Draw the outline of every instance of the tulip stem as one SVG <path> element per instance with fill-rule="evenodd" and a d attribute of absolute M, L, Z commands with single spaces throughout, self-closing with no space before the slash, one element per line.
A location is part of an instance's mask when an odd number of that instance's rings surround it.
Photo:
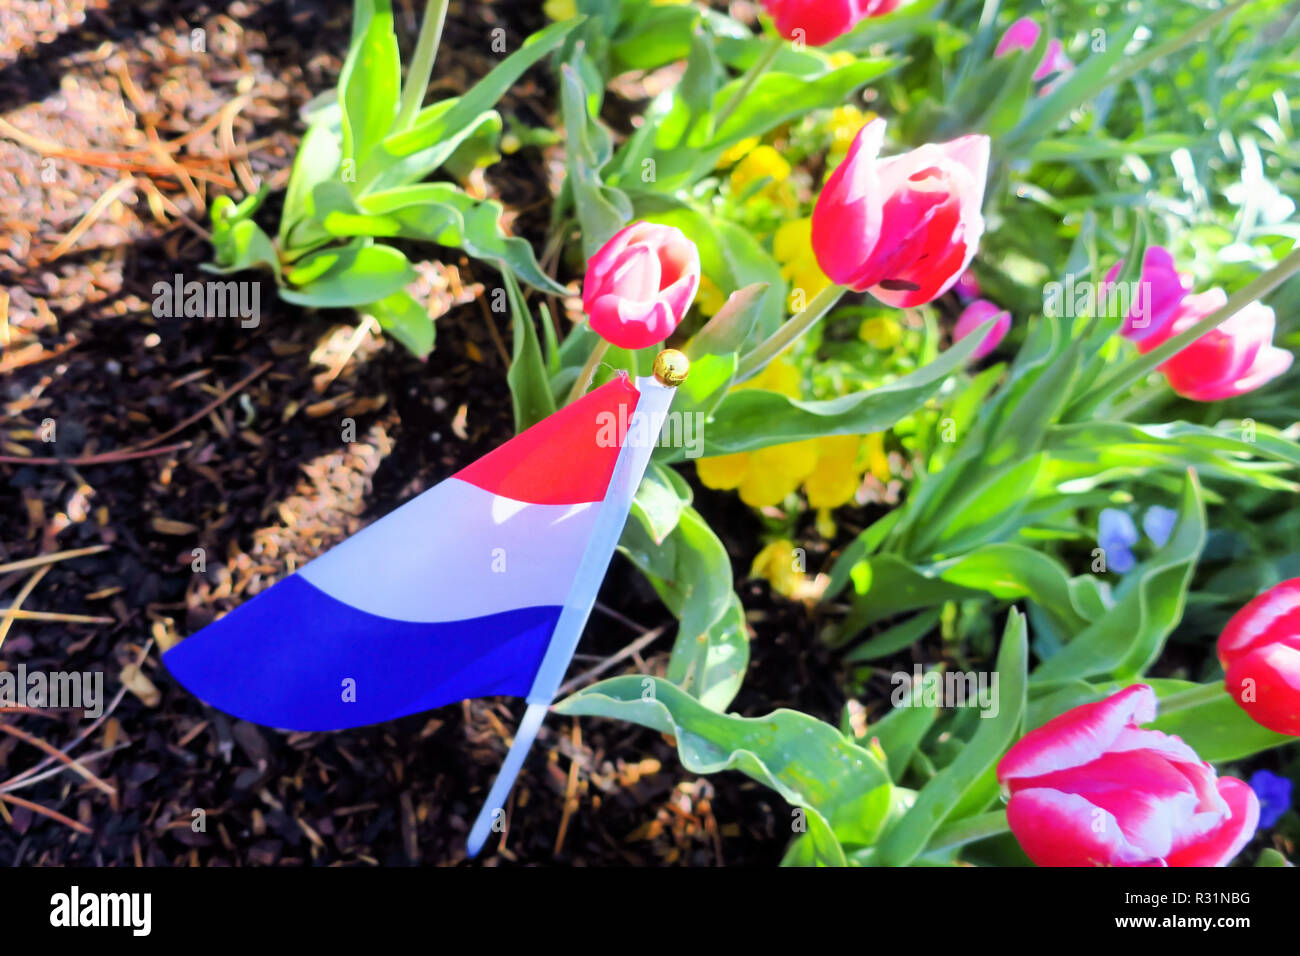
<path fill-rule="evenodd" d="M 1162 718 L 1174 713 L 1215 701 L 1227 695 L 1222 682 L 1211 682 L 1179 691 L 1160 700 L 1159 711 L 1156 723 Z"/>
<path fill-rule="evenodd" d="M 425 12 L 412 61 L 407 76 L 405 85 L 402 89 L 398 114 L 393 128 L 398 131 L 408 128 L 420 109 L 429 83 L 450 0 L 427 0 Z"/>
<path fill-rule="evenodd" d="M 847 290 L 843 286 L 831 285 L 821 291 L 797 314 L 742 359 L 738 365 L 733 384 L 738 384 L 758 374 L 778 355 L 805 333 L 833 307 Z"/>
<path fill-rule="evenodd" d="M 1244 308 L 1267 294 L 1300 269 L 1300 245 L 1269 270 L 1232 295 L 1224 306 L 1133 362 L 1127 363 L 1081 398 L 1067 413 L 1069 420 L 1077 420 L 1091 413 L 1107 398 L 1118 393 L 1144 378 L 1159 366 L 1208 333 L 1215 329 Z"/>
<path fill-rule="evenodd" d="M 782 40 L 773 37 L 766 49 L 757 57 L 755 61 L 742 77 L 739 85 L 729 100 L 717 114 L 714 123 L 715 134 L 721 131 L 725 123 L 748 96 L 759 79 L 769 68 L 781 51 L 783 44 Z"/>
<path fill-rule="evenodd" d="M 1005 810 L 997 810 L 962 819 L 956 823 L 941 827 L 934 833 L 923 852 L 925 854 L 952 849 L 1009 831 L 1009 826 Z"/>
<path fill-rule="evenodd" d="M 597 342 L 574 383 L 565 402 L 566 406 L 573 403 L 584 395 L 593 377 L 597 367 L 611 345 L 607 340 L 601 338 Z"/>

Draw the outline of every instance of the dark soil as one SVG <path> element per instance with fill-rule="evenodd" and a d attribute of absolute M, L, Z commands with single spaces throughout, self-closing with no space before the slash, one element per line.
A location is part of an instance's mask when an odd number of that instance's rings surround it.
<path fill-rule="evenodd" d="M 479 295 L 496 277 L 452 251 L 420 246 L 430 298 L 441 305 L 437 348 L 426 363 L 367 333 L 356 345 L 354 314 L 306 312 L 277 301 L 269 280 L 261 284 L 261 325 L 243 330 L 237 320 L 154 317 L 154 283 L 203 277 L 205 204 L 222 192 L 241 198 L 248 181 L 282 185 L 301 130 L 299 107 L 334 82 L 349 35 L 350 2 L 0 0 L 0 558 L 0 565 L 51 552 L 100 547 L 98 552 L 0 575 L 0 606 L 97 618 L 100 624 L 14 620 L 0 652 L 0 668 L 103 672 L 111 711 L 97 725 L 71 715 L 5 714 L 0 742 L 0 794 L 29 801 L 0 800 L 0 863 L 109 865 L 450 864 L 464 860 L 463 837 L 501 761 L 522 705 L 512 700 L 477 700 L 383 725 L 335 734 L 285 734 L 226 719 L 176 687 L 158 660 L 165 647 L 505 440 L 512 432 L 502 348 L 510 330 Z M 671 743 L 656 733 L 612 721 L 551 717 L 515 789 L 505 838 L 485 851 L 484 863 L 774 865 L 788 843 L 788 809 L 772 793 L 734 773 L 701 780 L 681 770 Z M 753 668 L 734 709 L 749 715 L 791 705 L 837 722 L 843 699 L 805 612 L 750 583 L 740 589 L 753 625 Z M 491 66 L 489 32 L 501 25 L 516 42 L 543 22 L 534 4 L 453 2 L 435 80 L 435 96 L 460 91 Z M 671 618 L 631 566 L 616 558 L 572 671 L 579 673 Z M 513 230 L 541 245 L 550 211 L 545 156 L 525 149 L 491 171 L 483 187 L 506 202 Z M 701 492 L 699 504 L 738 557 L 756 553 L 759 522 L 731 496 Z M 502 105 L 530 125 L 549 121 L 555 98 L 547 74 L 534 69 Z M 15 778 L 37 764 L 59 765 L 13 730 L 70 750 L 102 785 L 69 768 L 17 789 Z M 183 168 L 115 168 L 113 158 L 201 131 L 171 155 Z M 674 629 L 620 669 L 662 672 Z M 407 44 L 415 33 L 412 3 L 397 2 Z M 221 127 L 249 152 L 232 156 Z M 357 441 L 343 442 L 344 419 L 355 421 Z M 68 234 L 93 211 L 93 222 L 69 243 Z M 95 201 L 120 189 L 101 211 Z"/>

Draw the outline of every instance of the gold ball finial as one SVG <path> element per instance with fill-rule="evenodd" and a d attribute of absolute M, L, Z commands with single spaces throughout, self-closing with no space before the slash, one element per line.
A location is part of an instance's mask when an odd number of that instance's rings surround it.
<path fill-rule="evenodd" d="M 676 349 L 667 349 L 660 352 L 656 357 L 653 368 L 653 373 L 656 379 L 664 386 L 675 388 L 685 381 L 689 373 L 690 362 L 686 355 Z"/>

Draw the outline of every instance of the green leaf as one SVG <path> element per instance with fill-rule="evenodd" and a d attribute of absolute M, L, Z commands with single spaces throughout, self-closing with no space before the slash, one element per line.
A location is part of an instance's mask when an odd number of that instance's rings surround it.
<path fill-rule="evenodd" d="M 502 272 L 512 313 L 513 346 L 512 361 L 506 377 L 511 391 L 516 434 L 521 432 L 556 411 L 556 406 L 548 384 L 547 374 L 533 320 L 518 284 L 509 268 L 502 266 Z"/>
<path fill-rule="evenodd" d="M 660 544 L 676 527 L 684 509 L 691 504 L 692 494 L 690 487 L 680 475 L 672 469 L 651 461 L 636 492 L 632 506 L 633 516 L 638 519 L 656 544 Z"/>
<path fill-rule="evenodd" d="M 561 98 L 563 119 L 567 140 L 566 161 L 568 180 L 582 233 L 583 257 L 588 260 L 632 218 L 632 203 L 622 191 L 603 182 L 599 171 L 610 156 L 609 134 L 589 114 L 587 107 L 587 91 L 577 70 L 565 63 L 561 72 Z"/>
<path fill-rule="evenodd" d="M 980 840 L 1007 833 L 1009 829 L 1005 810 L 998 810 L 958 819 L 954 823 L 942 825 L 931 838 L 924 851 L 926 855 L 952 850 Z"/>
<path fill-rule="evenodd" d="M 769 285 L 758 281 L 730 295 L 724 305 L 685 345 L 682 350 L 693 363 L 707 355 L 728 355 L 738 352 L 748 339 L 758 319 L 759 307 Z"/>
<path fill-rule="evenodd" d="M 1009 613 L 996 666 L 999 679 L 997 715 L 978 719 L 976 732 L 953 760 L 921 789 L 912 807 L 902 819 L 886 833 L 879 845 L 876 860 L 883 866 L 905 866 L 924 850 L 931 838 L 980 778 L 992 768 L 1018 736 L 1026 702 L 1027 633 L 1023 617 L 1013 609 Z"/>
<path fill-rule="evenodd" d="M 443 164 L 448 173 L 458 181 L 464 182 L 475 170 L 489 167 L 501 159 L 500 146 L 503 121 L 498 111 L 492 110 L 484 113 L 470 135 L 462 142 Z"/>
<path fill-rule="evenodd" d="M 1296 738 L 1274 732 L 1255 722 L 1224 688 L 1221 683 L 1207 686 L 1191 685 L 1188 689 L 1162 697 L 1156 719 L 1149 727 L 1180 737 L 1205 760 L 1216 763 L 1241 760 L 1265 750 L 1295 742 Z"/>
<path fill-rule="evenodd" d="M 922 405 L 940 389 L 948 375 L 961 366 L 979 343 L 981 336 L 973 335 L 957 343 L 929 365 L 888 385 L 821 401 L 801 401 L 773 392 L 756 389 L 732 390 L 720 403 L 705 437 L 705 456 L 713 456 L 753 450 L 773 445 L 830 435 L 872 433 L 886 430 Z"/>
<path fill-rule="evenodd" d="M 1058 136 L 1038 142 L 1030 151 L 1028 159 L 1032 162 L 1081 162 L 1107 159 L 1118 160 L 1131 155 L 1153 155 L 1166 156 L 1179 148 L 1194 148 L 1200 146 L 1198 138 L 1175 132 L 1160 132 L 1145 137 L 1128 140 L 1118 140 L 1102 135 L 1076 136 Z"/>
<path fill-rule="evenodd" d="M 936 606 L 947 601 L 981 597 L 981 591 L 952 584 L 937 576 L 930 576 L 898 555 L 885 553 L 855 563 L 851 573 L 855 586 L 854 604 L 851 612 L 840 624 L 837 630 L 839 641 L 850 640 L 871 624 L 903 612 Z"/>
<path fill-rule="evenodd" d="M 748 661 L 748 634 L 741 606 L 733 591 L 730 559 L 723 544 L 694 509 L 684 505 L 671 532 L 660 541 L 656 541 L 656 527 L 635 511 L 625 526 L 619 546 L 620 551 L 643 572 L 665 605 L 681 622 L 670 663 L 667 677 L 718 710 L 728 705 L 738 690 Z"/>
<path fill-rule="evenodd" d="M 301 221 L 314 215 L 313 191 L 317 185 L 338 175 L 342 155 L 342 147 L 337 132 L 326 123 L 316 123 L 309 127 L 302 140 L 292 169 L 281 215 L 278 235 L 281 245 L 288 248 L 294 227 Z"/>
<path fill-rule="evenodd" d="M 731 704 L 742 685 L 749 660 L 749 631 L 742 604 L 737 596 L 732 592 L 720 617 L 709 625 L 706 631 L 691 638 L 692 630 L 680 629 L 670 657 L 666 677 L 694 696 L 711 709 L 722 711 Z"/>
<path fill-rule="evenodd" d="M 568 295 L 567 291 L 543 272 L 529 243 L 522 238 L 506 235 L 500 223 L 503 209 L 500 203 L 489 200 L 475 200 L 453 184 L 432 183 L 396 189 L 363 197 L 359 204 L 363 215 L 347 217 L 334 212 L 325 217 L 325 226 L 336 236 L 392 236 L 426 241 L 463 249 L 472 256 L 495 266 L 502 260 L 522 281 L 549 294 Z"/>
<path fill-rule="evenodd" d="M 363 164 L 372 149 L 390 130 L 396 117 L 401 78 L 400 58 L 390 9 L 375 9 L 371 15 L 364 32 L 349 51 L 339 78 L 339 102 L 342 107 L 342 157 L 356 164 Z"/>
<path fill-rule="evenodd" d="M 381 192 L 417 183 L 442 167 L 458 178 L 467 174 L 480 161 L 496 154 L 502 124 L 501 115 L 494 110 L 486 110 L 460 128 L 449 132 L 442 129 L 437 121 L 458 103 L 459 98 L 452 98 L 429 105 L 416 116 L 417 126 L 385 138 L 376 148 L 357 176 L 365 193 Z"/>
<path fill-rule="evenodd" d="M 1255 865 L 1257 867 L 1291 867 L 1293 866 L 1282 853 L 1273 848 L 1269 847 L 1262 850 Z"/>
<path fill-rule="evenodd" d="M 1179 421 L 1147 425 L 1110 421 L 1106 422 L 1085 422 L 1055 426 L 1048 431 L 1044 446 L 1058 464 L 1056 471 L 1059 480 L 1126 469 L 1138 471 L 1154 468 L 1184 469 L 1193 465 L 1202 473 L 1213 471 L 1220 477 L 1255 484 L 1261 482 L 1257 463 L 1260 459 L 1300 466 L 1300 447 L 1269 426 L 1256 423 L 1252 426 L 1254 442 L 1245 440 L 1241 423 L 1225 422 L 1214 428 Z"/>
<path fill-rule="evenodd" d="M 900 782 L 917 748 L 937 717 L 939 708 L 924 704 L 923 685 L 914 685 L 911 689 L 911 699 L 903 703 L 897 703 L 882 719 L 868 727 L 867 736 L 875 738 L 886 756 L 889 774 L 895 782 Z M 920 619 L 929 615 L 917 615 Z"/>
<path fill-rule="evenodd" d="M 801 820 L 807 832 L 791 844 L 780 865 L 784 867 L 848 867 L 849 861 L 842 846 L 826 820 L 820 813 L 807 812 Z"/>
<path fill-rule="evenodd" d="M 886 657 L 914 644 L 929 633 L 938 625 L 942 613 L 940 609 L 931 609 L 916 615 L 860 643 L 844 657 L 845 663 L 853 663 Z"/>
<path fill-rule="evenodd" d="M 302 306 L 323 307 L 363 306 L 386 298 L 416 280 L 417 275 L 404 255 L 390 247 L 379 245 L 366 246 L 356 243 L 343 248 L 326 250 L 308 255 L 287 272 L 285 278 L 290 285 L 281 289 L 280 296 L 285 300 Z"/>
<path fill-rule="evenodd" d="M 570 20 L 554 23 L 527 38 L 520 48 L 500 63 L 449 108 L 435 104 L 422 110 L 411 128 L 383 139 L 359 179 L 362 189 L 371 186 L 375 178 L 392 164 L 392 160 L 423 153 L 421 166 L 430 171 L 439 167 L 484 120 L 484 116 L 529 68 L 561 45 L 570 31 L 585 18 L 578 17 Z"/>
<path fill-rule="evenodd" d="M 216 262 L 205 266 L 206 271 L 222 274 L 237 272 L 260 267 L 270 268 L 279 279 L 281 269 L 279 259 L 273 242 L 259 226 L 250 219 L 243 219 L 218 230 L 214 229 L 213 240 Z"/>
<path fill-rule="evenodd" d="M 701 13 L 695 5 L 662 5 L 650 3 L 634 4 L 631 11 L 626 13 L 610 44 L 611 76 L 633 70 L 654 70 L 687 57 L 691 47 L 691 36 Z"/>
<path fill-rule="evenodd" d="M 908 549 L 911 554 L 935 554 L 944 555 L 958 553 L 983 541 L 996 541 L 1012 531 L 1019 515 L 1032 500 L 1032 494 L 1042 470 L 1045 456 L 1038 454 L 1013 463 L 989 467 L 980 477 L 967 483 L 960 493 L 951 497 L 939 511 L 937 519 L 927 522 L 917 530 Z"/>
<path fill-rule="evenodd" d="M 914 566 L 895 554 L 884 554 L 862 560 L 863 569 L 855 575 L 869 586 L 854 594 L 854 608 L 838 629 L 841 640 L 849 638 L 874 622 L 903 612 L 986 595 L 1006 602 L 1029 598 L 1046 612 L 1054 626 L 1067 637 L 1085 630 L 1098 614 L 1079 578 L 1073 579 L 1056 559 L 1020 544 L 993 542 L 951 559 L 926 566 Z M 900 643 L 907 630 L 896 634 L 894 628 L 863 643 L 847 660 L 860 660 L 892 653 L 912 642 Z"/>
<path fill-rule="evenodd" d="M 386 334 L 390 335 L 420 359 L 425 357 L 433 350 L 435 339 L 435 329 L 433 321 L 424 307 L 405 290 L 401 290 L 380 300 L 361 307 L 358 311 L 372 315 Z"/>
<path fill-rule="evenodd" d="M 874 842 L 890 805 L 890 780 L 878 757 L 847 739 L 836 728 L 802 713 L 781 709 L 762 717 L 748 718 L 714 712 L 665 680 L 632 676 L 605 680 L 558 703 L 554 710 L 567 715 L 603 716 L 630 721 L 676 737 L 679 758 L 688 772 L 707 774 L 734 769 L 771 788 L 793 806 L 802 809 L 810 819 L 816 814 L 829 826 L 820 832 L 810 823 L 808 832 L 822 844 L 831 830 L 845 843 L 863 844 Z"/>

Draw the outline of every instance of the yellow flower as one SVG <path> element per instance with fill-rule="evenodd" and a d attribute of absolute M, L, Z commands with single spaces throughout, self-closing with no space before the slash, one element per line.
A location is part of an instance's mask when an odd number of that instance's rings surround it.
<path fill-rule="evenodd" d="M 829 509 L 819 509 L 816 514 L 815 526 L 819 535 L 825 539 L 833 539 L 837 532 L 837 526 Z"/>
<path fill-rule="evenodd" d="M 882 350 L 889 350 L 898 345 L 903 336 L 903 330 L 897 321 L 891 317 L 869 317 L 860 324 L 858 334 L 860 340 L 875 348 Z"/>
<path fill-rule="evenodd" d="M 802 561 L 799 551 L 790 540 L 777 540 L 764 547 L 755 558 L 750 571 L 751 577 L 760 577 L 769 581 L 773 590 L 788 598 L 795 598 L 803 591 L 806 584 L 805 576 L 800 565 Z"/>
<path fill-rule="evenodd" d="M 773 241 L 773 256 L 781 265 L 781 274 L 791 284 L 792 294 L 801 290 L 805 303 L 831 285 L 831 281 L 821 270 L 811 243 L 812 221 L 811 217 L 785 221 L 775 233 Z"/>
<path fill-rule="evenodd" d="M 734 490 L 744 481 L 750 465 L 750 453 L 741 452 L 734 454 L 701 458 L 696 463 L 697 473 L 701 483 L 710 488 L 721 490 Z"/>
<path fill-rule="evenodd" d="M 854 64 L 857 58 L 852 52 L 846 51 L 839 51 L 829 55 L 828 60 L 831 67 L 837 69 Z"/>
<path fill-rule="evenodd" d="M 745 477 L 737 489 L 742 501 L 755 508 L 779 505 L 790 495 L 796 491 L 804 479 L 816 466 L 816 449 L 810 441 L 769 446 L 751 453 Z"/>
<path fill-rule="evenodd" d="M 737 490 L 742 501 L 754 508 L 777 506 L 798 489 L 817 465 L 817 448 L 813 440 L 770 446 L 756 451 L 699 459 L 695 464 L 702 485 L 719 490 Z"/>
<path fill-rule="evenodd" d="M 884 433 L 873 433 L 866 436 L 867 458 L 870 472 L 883 483 L 890 481 L 891 473 L 889 461 L 884 449 Z"/>
<path fill-rule="evenodd" d="M 571 19 L 577 15 L 576 0 L 546 0 L 543 5 L 544 14 L 552 20 L 561 21 Z"/>
<path fill-rule="evenodd" d="M 805 481 L 805 488 L 810 506 L 819 509 L 831 509 L 850 502 L 861 483 L 862 473 L 857 464 L 860 440 L 856 435 L 827 436 L 816 440 L 817 460 L 815 468 Z"/>
<path fill-rule="evenodd" d="M 765 179 L 769 180 L 757 194 L 776 204 L 787 205 L 794 201 L 787 183 L 793 167 L 774 147 L 763 145 L 753 149 L 732 170 L 730 180 L 732 194 L 738 197 L 754 184 Z"/>
<path fill-rule="evenodd" d="M 736 386 L 732 390 L 757 389 L 776 392 L 795 399 L 800 398 L 802 379 L 799 369 L 790 361 L 782 356 L 777 356 L 756 376 Z"/>
<path fill-rule="evenodd" d="M 739 141 L 723 152 L 716 164 L 716 168 L 722 168 L 738 162 L 759 145 L 759 137 L 750 137 Z"/>
<path fill-rule="evenodd" d="M 712 316 L 718 313 L 726 302 L 727 297 L 718 285 L 705 275 L 701 275 L 695 302 L 701 313 L 706 316 Z"/>

